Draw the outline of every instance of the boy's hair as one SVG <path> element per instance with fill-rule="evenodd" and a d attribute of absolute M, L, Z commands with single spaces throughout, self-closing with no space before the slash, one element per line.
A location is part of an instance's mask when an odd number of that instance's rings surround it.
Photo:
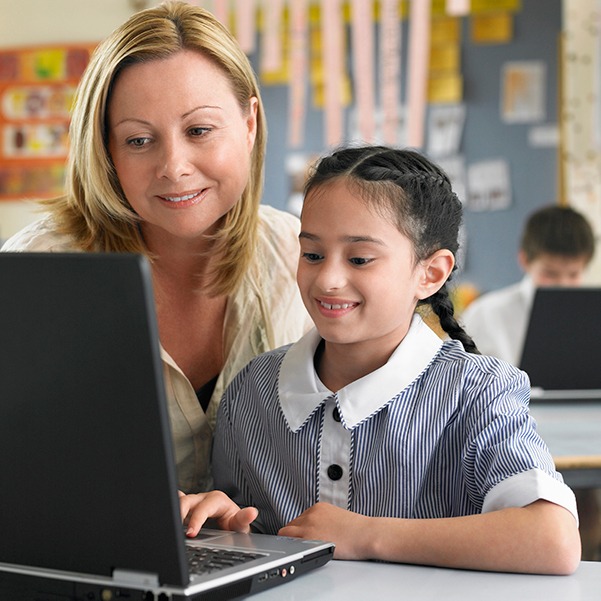
<path fill-rule="evenodd" d="M 118 180 L 108 149 L 108 122 L 107 109 L 116 80 L 122 71 L 135 64 L 168 58 L 183 50 L 195 51 L 211 60 L 227 78 L 243 112 L 249 111 L 251 97 L 258 99 L 256 140 L 252 152 L 249 180 L 239 201 L 223 218 L 215 238 L 216 252 L 220 259 L 214 270 L 209 288 L 214 294 L 227 294 L 232 292 L 248 269 L 255 246 L 258 226 L 258 210 L 262 194 L 266 136 L 266 123 L 258 84 L 250 62 L 231 33 L 208 11 L 185 2 L 168 1 L 158 6 L 134 14 L 103 41 L 96 49 L 78 87 L 70 128 L 70 155 L 68 160 L 65 196 L 44 203 L 53 214 L 62 233 L 72 236 L 80 248 L 85 251 L 134 252 L 149 254 L 139 229 L 139 219 L 127 201 Z"/>
<path fill-rule="evenodd" d="M 531 262 L 543 254 L 558 255 L 573 258 L 585 258 L 588 263 L 593 256 L 595 248 L 595 238 L 591 225 L 584 216 L 572 208 L 564 206 L 549 206 L 538 210 L 531 214 L 526 223 L 522 236 L 520 248 L 524 253 L 527 261 Z"/>
<path fill-rule="evenodd" d="M 449 178 L 440 168 L 418 152 L 381 146 L 345 147 L 324 158 L 313 169 L 305 185 L 305 196 L 314 189 L 342 177 L 348 185 L 358 191 L 358 196 L 383 215 L 392 218 L 398 230 L 413 243 L 416 263 L 427 258 L 439 249 L 448 249 L 456 256 L 459 247 L 458 236 L 463 213 L 461 203 L 452 189 Z M 428 304 L 437 316 L 441 327 L 451 338 L 459 340 L 468 352 L 478 353 L 476 345 L 455 319 L 453 305 L 445 283 L 437 293 L 420 301 L 419 305 Z"/>

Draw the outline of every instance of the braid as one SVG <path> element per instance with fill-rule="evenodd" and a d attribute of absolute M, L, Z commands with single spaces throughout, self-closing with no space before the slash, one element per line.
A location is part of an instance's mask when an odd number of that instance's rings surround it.
<path fill-rule="evenodd" d="M 452 301 L 448 293 L 447 285 L 445 284 L 438 292 L 421 302 L 424 304 L 429 304 L 439 320 L 441 328 L 453 339 L 460 341 L 467 352 L 475 354 L 480 354 L 474 341 L 465 331 L 457 321 L 454 315 L 454 309 Z"/>

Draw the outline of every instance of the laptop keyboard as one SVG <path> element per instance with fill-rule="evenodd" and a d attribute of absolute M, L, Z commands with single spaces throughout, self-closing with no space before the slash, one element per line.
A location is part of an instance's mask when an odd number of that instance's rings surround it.
<path fill-rule="evenodd" d="M 255 552 L 235 551 L 223 549 L 203 547 L 197 547 L 186 545 L 190 574 L 205 574 L 210 573 L 245 563 L 264 556 L 264 554 Z"/>

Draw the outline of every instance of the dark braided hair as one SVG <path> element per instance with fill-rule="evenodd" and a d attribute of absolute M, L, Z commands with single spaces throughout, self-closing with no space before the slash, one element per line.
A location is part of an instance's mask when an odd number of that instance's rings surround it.
<path fill-rule="evenodd" d="M 366 201 L 384 216 L 392 216 L 399 231 L 413 243 L 416 262 L 426 259 L 439 249 L 448 249 L 456 256 L 459 245 L 458 238 L 462 215 L 462 205 L 453 190 L 448 176 L 436 165 L 416 151 L 379 146 L 365 146 L 343 148 L 320 160 L 310 174 L 305 186 L 305 196 L 314 189 L 343 176 L 348 186 L 357 190 L 358 196 Z M 451 338 L 459 340 L 468 352 L 479 353 L 475 344 L 454 317 L 454 308 L 445 283 L 438 292 L 427 298 L 419 301 L 419 305 L 429 305 L 438 318 L 442 328 Z"/>

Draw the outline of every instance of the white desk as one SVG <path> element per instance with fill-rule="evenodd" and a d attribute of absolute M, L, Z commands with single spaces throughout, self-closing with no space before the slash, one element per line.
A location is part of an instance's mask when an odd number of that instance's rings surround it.
<path fill-rule="evenodd" d="M 332 561 L 326 565 L 283 585 L 251 597 L 252 601 L 316 601 L 325 600 L 364 601 L 375 600 L 384 601 L 389 599 L 427 601 L 468 601 L 485 599 L 491 601 L 599 601 L 601 597 L 601 562 L 582 562 L 575 574 L 568 576 L 546 576 L 479 572 L 404 565 L 366 562 Z"/>
<path fill-rule="evenodd" d="M 601 401 L 572 401 L 568 402 L 550 401 L 533 401 L 530 405 L 530 412 L 536 420 L 538 432 L 547 444 L 555 460 L 557 469 L 562 473 L 567 484 L 574 488 L 601 488 Z"/>

